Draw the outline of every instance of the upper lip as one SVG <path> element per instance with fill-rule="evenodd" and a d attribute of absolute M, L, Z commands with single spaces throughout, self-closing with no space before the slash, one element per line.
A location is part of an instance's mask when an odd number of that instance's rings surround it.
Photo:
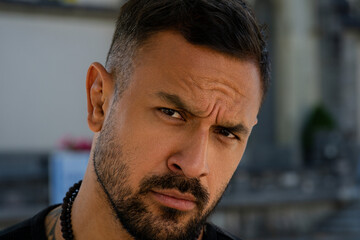
<path fill-rule="evenodd" d="M 182 193 L 176 190 L 172 189 L 160 189 L 162 190 L 155 189 L 157 190 L 153 190 L 153 192 L 164 195 L 179 199 L 189 201 L 196 202 L 196 199 L 192 194 L 188 193 Z"/>

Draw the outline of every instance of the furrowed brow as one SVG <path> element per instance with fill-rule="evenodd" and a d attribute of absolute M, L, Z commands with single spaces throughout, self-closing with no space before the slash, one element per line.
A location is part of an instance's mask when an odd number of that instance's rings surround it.
<path fill-rule="evenodd" d="M 155 94 L 162 99 L 164 101 L 170 104 L 171 104 L 177 108 L 181 109 L 191 114 L 191 115 L 195 115 L 195 113 L 192 113 L 191 108 L 184 103 L 178 95 L 166 93 L 164 92 L 159 92 Z"/>
<path fill-rule="evenodd" d="M 175 94 L 171 94 L 164 92 L 157 92 L 156 95 L 162 99 L 164 101 L 175 106 L 175 107 L 183 110 L 194 116 L 197 116 L 196 111 L 191 110 L 191 108 L 184 103 L 179 96 Z M 235 124 L 227 123 L 222 125 L 217 125 L 217 127 L 220 127 L 225 128 L 230 131 L 234 133 L 239 134 L 246 136 L 250 134 L 250 130 L 242 124 Z"/>

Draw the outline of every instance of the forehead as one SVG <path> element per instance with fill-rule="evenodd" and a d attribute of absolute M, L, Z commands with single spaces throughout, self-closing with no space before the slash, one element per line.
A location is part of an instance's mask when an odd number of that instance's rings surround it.
<path fill-rule="evenodd" d="M 221 117 L 236 118 L 240 118 L 242 113 L 247 112 L 249 118 L 255 119 L 260 106 L 261 98 L 261 89 L 260 76 L 258 67 L 254 62 L 236 59 L 208 48 L 191 44 L 184 39 L 180 34 L 169 31 L 158 33 L 149 38 L 147 42 L 139 48 L 135 58 L 133 80 L 135 85 L 139 84 L 151 94 L 160 91 L 165 91 L 180 96 L 183 100 L 187 102 L 203 117 L 209 116 L 217 107 Z"/>

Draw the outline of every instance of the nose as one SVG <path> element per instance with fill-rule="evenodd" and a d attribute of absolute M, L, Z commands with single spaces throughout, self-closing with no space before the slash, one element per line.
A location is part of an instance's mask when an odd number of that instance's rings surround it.
<path fill-rule="evenodd" d="M 196 134 L 193 134 L 188 138 L 184 140 L 179 148 L 180 150 L 171 155 L 168 159 L 167 164 L 169 169 L 173 172 L 177 174 L 184 175 L 189 178 L 198 178 L 206 176 L 209 174 L 208 159 L 207 160 L 209 136 L 208 132 L 200 132 Z"/>

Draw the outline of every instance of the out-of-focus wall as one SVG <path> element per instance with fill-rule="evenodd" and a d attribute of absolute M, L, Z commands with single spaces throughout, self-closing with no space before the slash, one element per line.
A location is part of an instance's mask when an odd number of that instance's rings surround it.
<path fill-rule="evenodd" d="M 32 12 L 0 11 L 0 151 L 20 151 L 48 151 L 53 149 L 61 137 L 67 134 L 75 136 L 91 136 L 91 132 L 87 128 L 85 80 L 88 67 L 94 60 L 104 64 L 107 52 L 110 45 L 115 23 L 114 19 L 109 17 L 73 16 L 65 16 Z"/>

